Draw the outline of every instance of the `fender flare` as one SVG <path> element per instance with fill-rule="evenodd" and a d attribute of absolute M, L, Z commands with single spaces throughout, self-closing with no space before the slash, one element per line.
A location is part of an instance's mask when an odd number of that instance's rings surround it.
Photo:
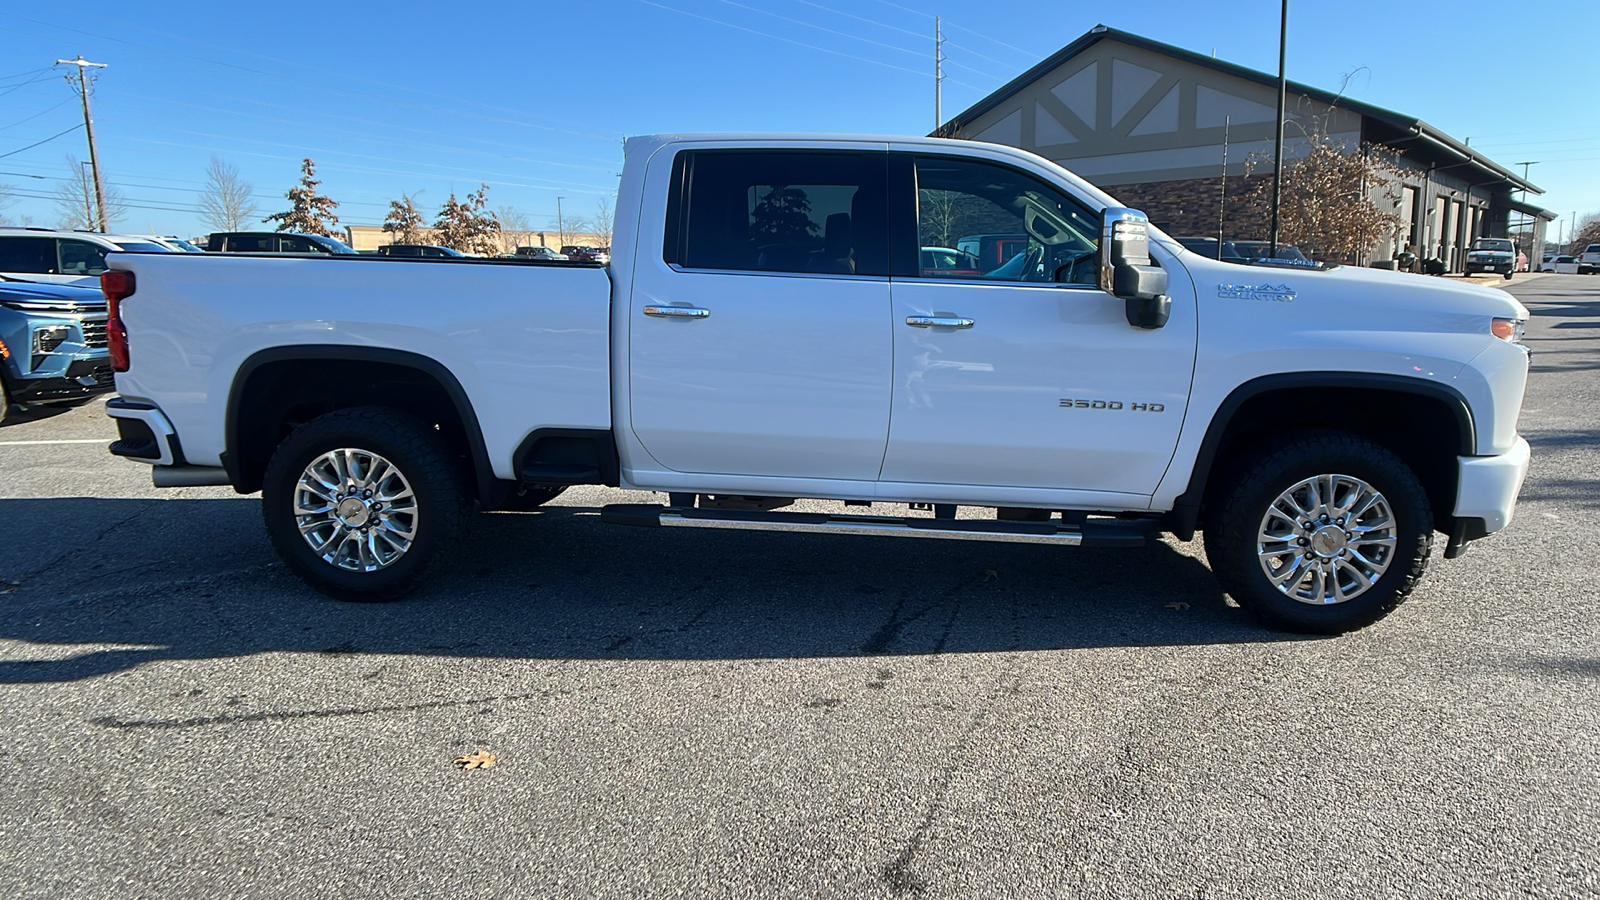
<path fill-rule="evenodd" d="M 225 418 L 225 448 L 220 460 L 236 490 L 250 487 L 242 483 L 239 465 L 239 410 L 244 389 L 257 369 L 269 364 L 290 361 L 327 361 L 383 363 L 412 369 L 426 375 L 440 385 L 455 407 L 465 433 L 474 469 L 474 480 L 480 497 L 491 497 L 497 485 L 479 421 L 469 397 L 454 373 L 437 360 L 412 352 L 389 348 L 336 345 L 306 344 L 273 347 L 254 352 L 239 365 L 230 386 Z"/>
<path fill-rule="evenodd" d="M 1369 389 L 1416 395 L 1444 403 L 1456 420 L 1460 438 L 1459 455 L 1475 455 L 1476 431 L 1470 408 L 1464 395 L 1449 385 L 1414 377 L 1375 373 L 1309 371 L 1273 374 L 1256 377 L 1234 388 L 1213 413 L 1193 465 L 1187 489 L 1177 497 L 1167 519 L 1168 529 L 1181 540 L 1191 540 L 1198 526 L 1199 512 L 1223 438 L 1239 409 L 1252 398 L 1273 391 L 1302 388 L 1336 388 Z"/>

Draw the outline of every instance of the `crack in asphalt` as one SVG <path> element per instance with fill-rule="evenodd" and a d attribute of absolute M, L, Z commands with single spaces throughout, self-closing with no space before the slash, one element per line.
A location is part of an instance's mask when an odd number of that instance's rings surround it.
<path fill-rule="evenodd" d="M 489 703 L 545 699 L 555 695 L 555 691 L 540 691 L 531 693 L 493 696 L 453 700 L 424 701 L 419 703 L 315 710 L 297 710 L 197 717 L 181 719 L 126 720 L 111 715 L 90 719 L 88 723 L 104 728 L 117 730 L 136 729 L 169 730 L 271 721 L 287 721 L 430 710 Z"/>

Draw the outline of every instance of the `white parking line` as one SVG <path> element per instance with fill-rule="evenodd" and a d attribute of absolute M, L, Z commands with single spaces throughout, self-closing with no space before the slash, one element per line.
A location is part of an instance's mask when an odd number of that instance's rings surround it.
<path fill-rule="evenodd" d="M 74 444 L 105 444 L 109 442 L 104 439 L 66 439 L 60 440 L 13 441 L 0 442 L 0 447 L 9 446 L 28 446 Z"/>

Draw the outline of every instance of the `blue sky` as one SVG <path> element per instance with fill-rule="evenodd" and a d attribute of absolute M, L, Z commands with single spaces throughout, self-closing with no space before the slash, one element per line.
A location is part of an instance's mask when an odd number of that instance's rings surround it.
<path fill-rule="evenodd" d="M 81 129 L 47 140 L 81 122 L 77 100 L 50 63 L 78 55 L 107 64 L 92 97 L 103 170 L 131 207 L 117 230 L 197 235 L 207 231 L 194 209 L 211 155 L 236 165 L 254 186 L 263 215 L 283 208 L 303 156 L 312 157 L 344 224 L 379 224 L 389 200 L 410 192 L 430 216 L 446 198 L 488 182 L 490 206 L 513 206 L 552 231 L 557 211 L 586 216 L 615 189 L 623 136 L 668 131 L 816 131 L 923 134 L 933 128 L 932 16 L 943 16 L 947 40 L 946 118 L 958 112 L 1099 23 L 1266 71 L 1276 70 L 1278 3 L 1255 0 L 1218 5 L 1163 1 L 1108 4 L 991 0 L 977 5 L 878 0 L 602 0 L 559 3 L 503 3 L 163 4 L 7 0 L 0 9 L 0 183 L 14 189 L 2 217 L 53 226 L 57 217 L 50 196 L 69 172 L 67 154 L 87 158 Z M 1335 91 L 1348 76 L 1348 95 L 1426 120 L 1506 165 L 1536 159 L 1529 176 L 1548 193 L 1532 199 L 1564 217 L 1600 212 L 1600 116 L 1593 112 L 1593 34 L 1576 3 L 1558 3 L 1511 20 L 1505 3 L 1457 0 L 1438 23 L 1417 4 L 1298 1 L 1290 9 L 1289 76 Z"/>

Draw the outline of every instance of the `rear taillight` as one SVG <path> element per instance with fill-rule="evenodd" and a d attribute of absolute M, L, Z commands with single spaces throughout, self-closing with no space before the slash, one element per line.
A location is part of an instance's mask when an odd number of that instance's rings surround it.
<path fill-rule="evenodd" d="M 109 352 L 114 371 L 125 372 L 129 371 L 130 360 L 126 327 L 120 317 L 120 302 L 135 293 L 136 283 L 134 274 L 128 271 L 110 270 L 100 276 L 102 291 L 108 301 L 108 317 L 106 325 Z"/>

